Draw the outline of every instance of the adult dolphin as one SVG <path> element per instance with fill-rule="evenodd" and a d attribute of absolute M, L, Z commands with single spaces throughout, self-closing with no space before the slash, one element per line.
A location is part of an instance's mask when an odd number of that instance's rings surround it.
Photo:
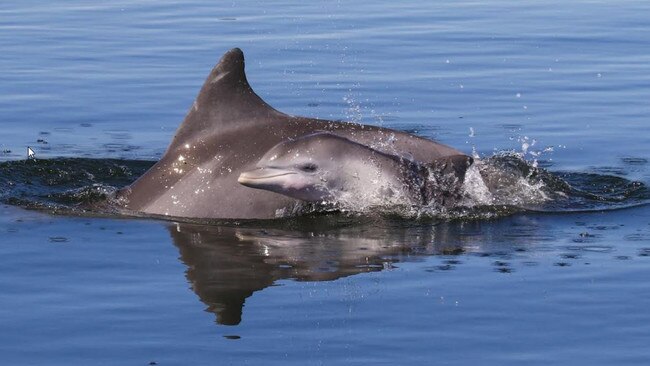
<path fill-rule="evenodd" d="M 266 103 L 253 91 L 246 78 L 244 70 L 244 56 L 240 49 L 236 48 L 227 52 L 211 72 L 161 160 L 130 186 L 122 190 L 119 195 L 127 209 L 148 214 L 180 217 L 222 219 L 226 218 L 249 219 L 269 219 L 288 215 L 299 205 L 299 201 L 276 193 L 244 187 L 238 183 L 238 178 L 242 172 L 255 165 L 269 149 L 284 140 L 292 139 L 319 131 L 328 131 L 383 152 L 426 162 L 449 157 L 466 156 L 462 152 L 444 145 L 399 131 L 373 126 L 292 116 L 279 112 Z M 468 165 L 471 159 L 467 157 Z"/>

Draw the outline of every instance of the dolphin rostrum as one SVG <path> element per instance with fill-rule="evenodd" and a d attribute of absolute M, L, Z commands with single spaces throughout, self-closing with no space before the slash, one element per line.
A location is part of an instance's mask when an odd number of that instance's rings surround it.
<path fill-rule="evenodd" d="M 217 219 L 268 219 L 290 215 L 301 201 L 264 190 L 251 189 L 238 183 L 238 179 L 243 171 L 251 169 L 269 149 L 281 142 L 321 131 L 327 131 L 387 154 L 403 157 L 420 162 L 428 162 L 443 158 L 471 159 L 460 151 L 424 138 L 391 129 L 346 122 L 339 122 L 287 115 L 276 110 L 261 99 L 250 87 L 244 71 L 244 56 L 240 49 L 235 48 L 227 52 L 209 74 L 198 95 L 164 155 L 152 168 L 118 195 L 127 209 L 147 214 L 179 217 Z"/>

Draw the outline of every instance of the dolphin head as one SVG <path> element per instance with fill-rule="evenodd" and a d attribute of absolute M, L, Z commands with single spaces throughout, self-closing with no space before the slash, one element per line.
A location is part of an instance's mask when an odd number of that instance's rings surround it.
<path fill-rule="evenodd" d="M 380 174 L 375 164 L 370 161 L 373 150 L 340 136 L 325 132 L 320 132 L 291 140 L 283 141 L 272 148 L 263 156 L 253 169 L 242 172 L 238 179 L 239 183 L 248 187 L 267 190 L 305 201 L 317 202 L 322 201 L 328 201 L 338 198 L 343 192 L 351 193 L 362 188 L 364 178 Z"/>
<path fill-rule="evenodd" d="M 320 201 L 333 199 L 331 189 L 338 184 L 334 174 L 341 166 L 340 154 L 335 147 L 341 144 L 328 133 L 317 133 L 292 140 L 287 140 L 276 145 L 272 148 L 260 159 L 255 168 L 242 172 L 238 179 L 239 183 L 248 187 L 266 190 L 282 194 L 305 201 Z"/>

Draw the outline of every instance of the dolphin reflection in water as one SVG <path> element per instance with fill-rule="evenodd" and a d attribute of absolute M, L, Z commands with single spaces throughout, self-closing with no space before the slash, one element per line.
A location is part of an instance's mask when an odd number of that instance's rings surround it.
<path fill-rule="evenodd" d="M 186 277 L 192 289 L 207 306 L 207 310 L 215 314 L 217 323 L 224 325 L 236 325 L 240 323 L 245 300 L 256 292 L 274 285 L 276 281 L 287 279 L 302 281 L 329 281 L 356 274 L 372 272 L 393 268 L 395 263 L 419 260 L 424 256 L 439 255 L 456 255 L 471 252 L 503 252 L 503 248 L 513 248 L 512 240 L 501 236 L 503 232 L 483 230 L 480 222 L 442 222 L 434 225 L 430 223 L 415 225 L 400 221 L 385 220 L 360 223 L 341 224 L 342 217 L 332 218 L 339 223 L 332 225 L 326 215 L 311 221 L 307 219 L 274 228 L 245 228 L 229 226 L 214 226 L 180 223 L 170 224 L 168 228 L 173 241 L 180 251 L 180 258 L 187 266 Z"/>

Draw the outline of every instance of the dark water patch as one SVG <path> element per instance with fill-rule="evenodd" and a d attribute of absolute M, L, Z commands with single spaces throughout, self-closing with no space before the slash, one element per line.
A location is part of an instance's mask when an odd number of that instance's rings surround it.
<path fill-rule="evenodd" d="M 54 236 L 56 237 L 49 237 L 49 241 L 53 243 L 65 243 L 69 241 L 70 240 L 66 237 L 58 236 Z"/>
<path fill-rule="evenodd" d="M 494 266 L 494 271 L 500 273 L 510 273 L 514 272 L 514 270 L 510 262 L 503 261 L 501 260 L 497 260 L 492 263 L 493 268 Z"/>
<path fill-rule="evenodd" d="M 0 201 L 5 203 L 33 209 L 40 209 L 55 212 L 75 212 L 92 210 L 94 204 L 100 204 L 108 202 L 119 188 L 129 184 L 146 171 L 154 163 L 149 161 L 130 161 L 110 159 L 58 158 L 60 159 L 43 160 L 39 159 L 5 162 L 0 163 Z"/>
<path fill-rule="evenodd" d="M 561 254 L 560 256 L 564 259 L 578 259 L 582 257 L 578 254 L 571 253 L 567 253 L 565 254 Z"/>
<path fill-rule="evenodd" d="M 459 260 L 454 259 L 450 259 L 448 260 L 444 260 L 443 263 L 449 265 L 455 265 L 462 264 L 463 262 Z"/>
<path fill-rule="evenodd" d="M 460 247 L 453 248 L 449 248 L 445 247 L 446 248 L 441 248 L 440 253 L 444 255 L 460 255 L 465 253 L 465 249 Z"/>
<path fill-rule="evenodd" d="M 648 164 L 648 159 L 644 158 L 636 157 L 625 157 L 621 158 L 621 160 L 624 164 L 634 166 L 643 166 Z"/>

